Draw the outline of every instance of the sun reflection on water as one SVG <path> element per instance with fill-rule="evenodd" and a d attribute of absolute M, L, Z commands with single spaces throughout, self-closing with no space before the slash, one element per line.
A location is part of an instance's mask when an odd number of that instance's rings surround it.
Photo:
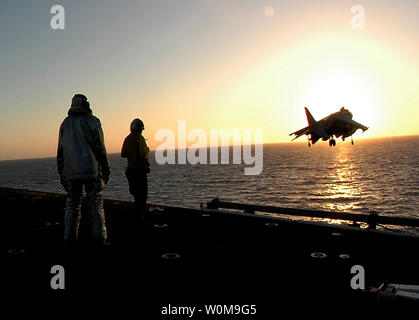
<path fill-rule="evenodd" d="M 357 180 L 358 169 L 351 157 L 351 148 L 347 146 L 341 146 L 333 150 L 335 156 L 334 161 L 329 167 L 330 176 L 325 185 L 324 198 L 328 200 L 323 206 L 325 209 L 333 211 L 340 211 L 349 212 L 359 208 L 358 204 L 361 194 L 361 187 Z M 346 221 L 335 219 L 321 219 L 330 224 L 337 224 L 348 223 Z"/>

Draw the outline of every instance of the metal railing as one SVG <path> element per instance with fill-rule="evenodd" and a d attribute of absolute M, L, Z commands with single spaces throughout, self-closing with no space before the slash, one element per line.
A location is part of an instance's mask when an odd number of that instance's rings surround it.
<path fill-rule="evenodd" d="M 363 222 L 368 224 L 370 228 L 375 229 L 378 224 L 415 227 L 419 227 L 419 219 L 407 217 L 401 217 L 379 216 L 376 212 L 372 212 L 369 214 L 360 214 L 341 212 L 326 211 L 311 209 L 305 209 L 282 207 L 259 205 L 246 204 L 222 201 L 215 197 L 213 200 L 207 203 L 207 209 L 218 209 L 222 208 L 229 209 L 242 210 L 247 213 L 263 212 L 268 213 L 272 213 L 280 215 L 285 215 L 306 217 L 352 221 L 354 224 L 358 222 Z"/>

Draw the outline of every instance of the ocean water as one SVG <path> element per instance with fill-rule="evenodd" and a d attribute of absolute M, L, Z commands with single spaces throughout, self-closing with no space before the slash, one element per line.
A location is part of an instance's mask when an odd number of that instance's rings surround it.
<path fill-rule="evenodd" d="M 380 214 L 419 217 L 419 136 L 411 136 L 355 141 L 354 146 L 348 141 L 343 142 L 339 140 L 336 147 L 329 147 L 327 142 L 320 142 L 310 148 L 304 143 L 264 144 L 263 155 L 263 170 L 260 175 L 252 176 L 244 175 L 244 165 L 227 164 L 207 165 L 174 164 L 158 165 L 151 153 L 151 172 L 149 176 L 149 202 L 153 203 L 196 208 L 216 197 L 226 201 L 300 208 L 310 208 L 352 212 L 367 213 L 372 210 Z M 57 174 L 55 158 L 0 161 L 0 186 L 64 193 Z M 110 198 L 131 200 L 128 190 L 128 185 L 124 174 L 125 160 L 120 158 L 118 154 L 109 154 L 112 175 L 105 191 L 105 197 Z"/>

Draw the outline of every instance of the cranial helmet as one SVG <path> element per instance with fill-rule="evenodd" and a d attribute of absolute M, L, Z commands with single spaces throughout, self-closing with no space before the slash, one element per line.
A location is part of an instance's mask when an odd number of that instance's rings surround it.
<path fill-rule="evenodd" d="M 89 108 L 90 106 L 90 104 L 86 96 L 82 94 L 76 94 L 72 99 L 72 106 L 78 106 L 86 108 Z"/>
<path fill-rule="evenodd" d="M 131 132 L 140 132 L 144 129 L 144 125 L 143 121 L 137 118 L 131 122 L 130 128 Z"/>

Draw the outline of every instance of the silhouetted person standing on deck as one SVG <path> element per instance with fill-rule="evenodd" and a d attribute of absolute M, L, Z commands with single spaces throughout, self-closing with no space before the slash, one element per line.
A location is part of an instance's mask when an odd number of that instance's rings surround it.
<path fill-rule="evenodd" d="M 129 192 L 134 198 L 135 211 L 144 217 L 148 191 L 147 175 L 150 171 L 149 160 L 149 149 L 146 143 L 145 138 L 141 135 L 144 129 L 144 123 L 139 119 L 134 119 L 130 126 L 131 133 L 125 138 L 121 152 L 121 157 L 127 158 L 127 163 L 126 174 L 129 185 Z"/>
<path fill-rule="evenodd" d="M 66 206 L 64 218 L 64 241 L 68 244 L 74 243 L 77 238 L 81 216 L 81 199 L 84 185 L 86 195 L 91 235 L 98 245 L 104 245 L 107 237 L 103 204 L 103 190 L 109 179 L 110 169 L 100 120 L 92 115 L 89 102 L 83 94 L 76 94 L 73 98 L 67 117 L 60 126 L 57 159 L 58 171 L 61 181 L 67 193 Z"/>

